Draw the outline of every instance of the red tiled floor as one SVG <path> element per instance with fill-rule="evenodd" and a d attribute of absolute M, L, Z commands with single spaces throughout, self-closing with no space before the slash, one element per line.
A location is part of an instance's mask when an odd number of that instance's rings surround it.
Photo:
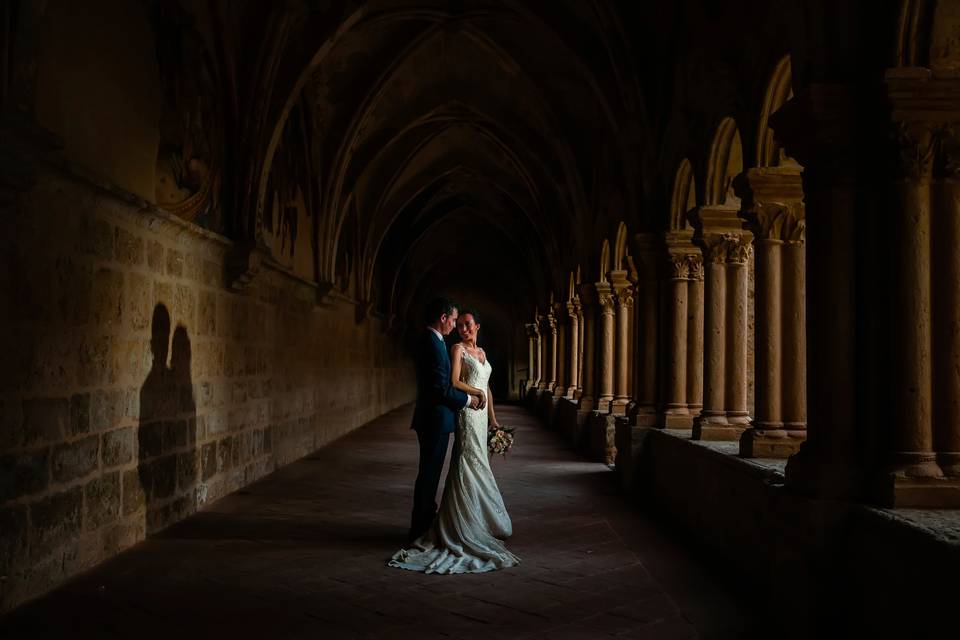
<path fill-rule="evenodd" d="M 500 406 L 501 421 L 517 427 L 517 449 L 505 460 L 497 457 L 492 464 L 515 526 L 509 547 L 524 560 L 520 566 L 489 574 L 449 576 L 423 575 L 386 567 L 385 562 L 404 540 L 417 461 L 416 437 L 408 428 L 410 407 L 393 412 L 323 449 L 238 492 L 0 620 L 0 637 L 193 638 L 484 638 L 739 638 L 745 626 L 737 596 L 715 583 L 710 574 L 615 491 L 612 475 L 604 465 L 580 460 L 520 407 Z"/>

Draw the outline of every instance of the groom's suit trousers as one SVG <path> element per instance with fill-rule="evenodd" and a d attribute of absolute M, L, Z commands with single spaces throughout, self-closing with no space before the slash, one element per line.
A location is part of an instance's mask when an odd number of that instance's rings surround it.
<path fill-rule="evenodd" d="M 417 430 L 420 449 L 418 474 L 414 490 L 414 505 L 409 536 L 411 540 L 417 538 L 429 529 L 437 510 L 436 496 L 444 462 L 449 445 L 450 433 L 440 433 L 424 430 Z"/>

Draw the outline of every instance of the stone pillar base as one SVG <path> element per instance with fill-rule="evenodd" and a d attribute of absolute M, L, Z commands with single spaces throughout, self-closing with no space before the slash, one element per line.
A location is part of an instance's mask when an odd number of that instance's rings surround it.
<path fill-rule="evenodd" d="M 643 427 L 654 427 L 658 426 L 660 417 L 652 407 L 641 407 L 632 418 L 634 426 Z"/>
<path fill-rule="evenodd" d="M 589 454 L 592 459 L 603 462 L 612 468 L 615 464 L 616 454 L 616 417 L 607 413 L 595 411 L 590 415 L 588 423 Z"/>
<path fill-rule="evenodd" d="M 605 398 L 601 397 L 597 402 L 595 408 L 594 406 L 594 411 L 602 413 L 609 413 L 611 409 L 611 405 L 613 400 L 612 398 Z"/>
<path fill-rule="evenodd" d="M 669 429 L 690 429 L 693 427 L 695 416 L 690 414 L 686 408 L 677 410 L 669 409 L 662 413 L 657 421 L 657 426 Z"/>
<path fill-rule="evenodd" d="M 565 387 L 559 386 L 553 387 L 553 393 L 554 397 L 562 397 L 566 396 L 567 391 Z"/>
<path fill-rule="evenodd" d="M 627 398 L 621 398 L 619 399 L 614 399 L 611 403 L 610 407 L 610 411 L 613 415 L 618 416 L 625 416 L 629 405 L 630 400 Z"/>
<path fill-rule="evenodd" d="M 629 494 L 634 492 L 635 473 L 642 444 L 643 435 L 648 431 L 648 427 L 632 425 L 626 418 L 618 418 L 615 422 L 615 446 L 616 450 L 615 465 L 615 470 L 618 476 L 620 487 L 624 493 Z"/>
<path fill-rule="evenodd" d="M 692 431 L 693 429 L 692 439 L 697 440 L 720 441 L 736 441 L 740 439 L 748 425 L 731 422 L 726 415 L 701 415 L 693 421 Z"/>
<path fill-rule="evenodd" d="M 783 429 L 770 429 L 754 427 L 744 431 L 740 439 L 740 456 L 747 458 L 788 458 L 798 452 L 802 443 L 807 435 L 805 431 L 796 432 Z"/>
<path fill-rule="evenodd" d="M 920 478 L 906 477 L 895 474 L 887 474 L 878 481 L 875 491 L 876 498 L 880 506 L 892 508 L 944 508 L 955 509 L 960 508 L 960 478 Z"/>

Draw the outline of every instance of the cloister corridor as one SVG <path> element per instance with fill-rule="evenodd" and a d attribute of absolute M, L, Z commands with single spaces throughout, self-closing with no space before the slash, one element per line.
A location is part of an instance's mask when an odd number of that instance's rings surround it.
<path fill-rule="evenodd" d="M 0 638 L 144 638 L 504 638 L 569 638 L 718 639 L 747 637 L 742 597 L 641 511 L 626 509 L 606 465 L 582 459 L 522 407 L 503 405 L 501 422 L 517 427 L 517 448 L 505 459 L 494 459 L 493 467 L 516 528 L 509 547 L 523 559 L 521 566 L 497 572 L 469 575 L 425 575 L 387 567 L 385 562 L 404 542 L 417 456 L 416 438 L 409 429 L 410 405 L 390 412 L 320 450 L 229 496 L 0 620 Z"/>

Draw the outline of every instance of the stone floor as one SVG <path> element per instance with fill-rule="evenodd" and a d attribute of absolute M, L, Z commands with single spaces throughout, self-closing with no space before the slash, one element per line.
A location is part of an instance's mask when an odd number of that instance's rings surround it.
<path fill-rule="evenodd" d="M 416 436 L 408 430 L 410 407 L 394 411 L 327 447 L 230 496 L 0 620 L 0 637 L 139 638 L 487 638 L 740 638 L 746 636 L 742 595 L 724 584 L 653 523 L 615 493 L 613 477 L 604 465 L 584 461 L 564 448 L 559 437 L 543 428 L 520 407 L 499 407 L 501 422 L 517 426 L 517 446 L 507 459 L 494 459 L 493 467 L 514 522 L 515 535 L 508 544 L 524 561 L 520 566 L 489 574 L 450 576 L 424 575 L 385 567 L 385 561 L 404 540 L 417 457 Z"/>

